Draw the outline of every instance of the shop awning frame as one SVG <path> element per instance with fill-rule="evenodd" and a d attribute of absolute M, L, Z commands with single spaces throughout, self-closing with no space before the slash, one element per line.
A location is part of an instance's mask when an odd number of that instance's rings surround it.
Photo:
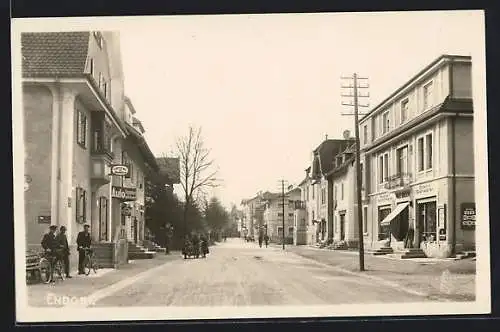
<path fill-rule="evenodd" d="M 404 209 L 408 207 L 410 203 L 409 202 L 405 202 L 405 203 L 398 204 L 394 210 L 386 216 L 380 224 L 382 226 L 390 225 L 390 224 L 394 218 L 400 214 Z"/>

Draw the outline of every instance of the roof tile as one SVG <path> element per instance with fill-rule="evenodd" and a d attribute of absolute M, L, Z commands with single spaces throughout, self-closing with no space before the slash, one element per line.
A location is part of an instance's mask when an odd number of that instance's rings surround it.
<path fill-rule="evenodd" d="M 22 67 L 23 77 L 69 75 L 84 73 L 86 58 L 87 58 L 90 32 L 38 32 L 36 33 L 22 33 L 21 37 L 22 53 Z"/>

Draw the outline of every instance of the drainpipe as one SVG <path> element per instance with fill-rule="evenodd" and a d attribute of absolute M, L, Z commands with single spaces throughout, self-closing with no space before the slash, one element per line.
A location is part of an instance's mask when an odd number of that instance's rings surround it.
<path fill-rule="evenodd" d="M 55 88 L 57 92 L 58 106 L 56 111 L 58 112 L 57 127 L 56 129 L 57 133 L 57 139 L 56 176 L 56 211 L 55 221 L 58 226 L 61 219 L 61 211 L 63 211 L 61 204 L 64 204 L 67 209 L 67 202 L 64 202 L 61 196 L 61 181 L 62 183 L 61 174 L 61 161 L 62 141 L 63 143 L 62 134 L 63 130 L 62 129 L 63 120 L 62 119 L 64 113 L 63 96 L 63 92 L 60 84 L 58 79 L 55 83 Z M 76 204 L 73 201 L 72 204 Z"/>
<path fill-rule="evenodd" d="M 451 118 L 452 140 L 452 196 L 451 223 L 450 232 L 451 256 L 454 257 L 456 248 L 456 229 L 457 225 L 456 220 L 457 215 L 456 210 L 456 152 L 455 129 L 455 121 L 458 116 L 458 112 Z"/>

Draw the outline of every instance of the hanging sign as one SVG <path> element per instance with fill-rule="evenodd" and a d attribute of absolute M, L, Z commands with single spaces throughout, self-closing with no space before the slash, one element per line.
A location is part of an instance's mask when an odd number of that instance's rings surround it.
<path fill-rule="evenodd" d="M 124 201 L 135 201 L 136 199 L 136 188 L 128 188 L 124 187 L 112 186 L 112 197 L 120 199 Z"/>
<path fill-rule="evenodd" d="M 120 176 L 124 176 L 128 174 L 129 173 L 129 169 L 127 165 L 116 164 L 110 166 L 110 173 L 111 175 Z"/>

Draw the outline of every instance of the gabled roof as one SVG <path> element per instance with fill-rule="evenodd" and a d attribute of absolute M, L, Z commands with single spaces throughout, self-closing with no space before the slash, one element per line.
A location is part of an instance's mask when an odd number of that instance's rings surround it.
<path fill-rule="evenodd" d="M 324 141 L 314 150 L 313 171 L 312 177 L 317 178 L 328 173 L 333 167 L 333 162 L 336 154 L 346 149 L 346 147 L 353 143 L 352 139 L 347 140 L 343 139 L 329 139 Z"/>
<path fill-rule="evenodd" d="M 69 76 L 84 73 L 85 65 L 88 53 L 90 32 L 38 32 L 34 33 L 21 33 L 22 61 L 22 73 L 23 77 L 49 76 Z"/>

